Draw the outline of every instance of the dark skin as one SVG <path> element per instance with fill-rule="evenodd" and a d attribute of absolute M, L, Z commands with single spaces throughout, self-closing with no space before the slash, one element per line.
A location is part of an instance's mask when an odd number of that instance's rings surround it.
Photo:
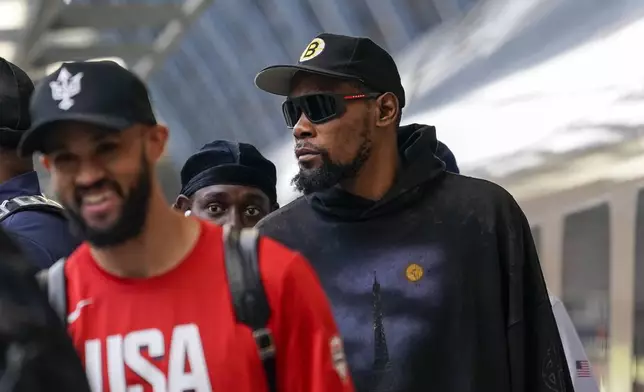
<path fill-rule="evenodd" d="M 252 228 L 264 217 L 274 210 L 276 206 L 272 206 L 268 196 L 261 190 L 253 187 L 240 185 L 227 185 L 222 184 L 208 186 L 198 190 L 190 199 L 184 195 L 179 195 L 174 206 L 183 212 L 190 210 L 193 215 L 201 219 L 213 222 L 219 225 L 229 224 L 239 228 Z"/>
<path fill-rule="evenodd" d="M 344 180 L 338 185 L 348 192 L 367 199 L 378 200 L 382 198 L 394 183 L 399 163 L 396 135 L 399 113 L 398 99 L 391 93 L 384 93 L 374 100 L 361 100 L 347 101 L 346 112 L 340 117 L 322 124 L 312 124 L 303 113 L 293 129 L 296 145 L 319 147 L 327 150 L 332 161 L 343 164 L 351 162 L 357 154 L 364 137 L 364 132 L 371 140 L 371 154 L 358 173 L 354 178 Z M 333 78 L 313 74 L 301 73 L 295 75 L 289 96 L 294 97 L 322 92 L 329 92 L 347 95 L 363 92 L 357 84 Z M 313 169 L 321 165 L 320 157 L 312 156 L 298 162 L 301 170 Z"/>

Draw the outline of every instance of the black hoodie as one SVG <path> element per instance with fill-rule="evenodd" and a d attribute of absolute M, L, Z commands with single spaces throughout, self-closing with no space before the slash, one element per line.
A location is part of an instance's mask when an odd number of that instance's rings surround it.
<path fill-rule="evenodd" d="M 414 125 L 399 128 L 399 143 L 402 168 L 392 189 L 379 201 L 369 201 L 335 188 L 298 199 L 267 217 L 258 224 L 261 232 L 304 254 L 316 270 L 334 308 L 334 314 L 344 337 L 346 353 L 358 391 L 520 392 L 573 391 L 562 347 L 528 223 L 519 206 L 505 190 L 492 183 L 447 172 L 443 163 L 434 154 L 438 147 L 434 127 Z"/>

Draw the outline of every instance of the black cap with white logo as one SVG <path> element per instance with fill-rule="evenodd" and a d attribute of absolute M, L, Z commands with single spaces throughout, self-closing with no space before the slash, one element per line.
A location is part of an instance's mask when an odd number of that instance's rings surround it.
<path fill-rule="evenodd" d="M 24 135 L 20 143 L 19 150 L 23 156 L 42 150 L 42 144 L 46 133 L 51 130 L 51 125 L 63 121 L 79 121 L 118 131 L 128 128 L 136 124 L 155 125 L 156 121 L 145 84 L 134 74 L 112 61 L 101 61 L 97 62 L 80 62 L 64 63 L 58 70 L 41 81 L 37 86 L 30 103 L 32 126 Z"/>
<path fill-rule="evenodd" d="M 362 82 L 365 86 L 378 92 L 390 92 L 397 96 L 401 109 L 405 104 L 405 94 L 397 67 L 394 60 L 388 52 L 368 38 L 356 37 L 324 33 L 314 38 L 305 49 L 296 65 L 277 65 L 268 67 L 259 72 L 255 79 L 256 86 L 263 90 L 277 95 L 288 96 L 290 91 L 293 76 L 299 72 L 303 72 L 328 76 L 343 79 L 356 80 Z"/>

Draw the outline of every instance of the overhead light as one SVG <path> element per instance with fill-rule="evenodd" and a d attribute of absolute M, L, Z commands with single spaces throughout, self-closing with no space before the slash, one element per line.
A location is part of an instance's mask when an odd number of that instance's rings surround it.
<path fill-rule="evenodd" d="M 16 44 L 12 42 L 4 41 L 0 41 L 0 56 L 8 61 L 12 61 L 15 55 L 16 51 Z"/>
<path fill-rule="evenodd" d="M 116 63 L 122 67 L 126 69 L 128 68 L 126 62 L 122 58 L 118 57 L 106 57 L 102 58 L 96 58 L 85 60 L 89 62 L 104 61 L 112 61 Z M 46 75 L 49 75 L 55 72 L 64 62 L 55 62 L 57 63 L 52 63 L 48 65 L 45 69 Z"/>
<path fill-rule="evenodd" d="M 17 30 L 25 27 L 27 16 L 27 0 L 4 0 L 0 2 L 0 30 Z"/>
<path fill-rule="evenodd" d="M 101 38 L 100 34 L 96 29 L 90 28 L 67 28 L 62 30 L 48 32 L 43 38 L 47 44 L 59 46 L 71 47 L 82 46 L 89 46 L 99 42 Z"/>

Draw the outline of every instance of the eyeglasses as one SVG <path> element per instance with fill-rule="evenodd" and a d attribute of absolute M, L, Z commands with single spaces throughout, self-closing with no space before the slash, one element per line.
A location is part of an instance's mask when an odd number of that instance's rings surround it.
<path fill-rule="evenodd" d="M 293 128 L 303 112 L 312 124 L 321 124 L 342 116 L 346 110 L 346 101 L 365 99 L 374 99 L 380 96 L 382 93 L 361 93 L 350 95 L 327 93 L 318 93 L 312 94 L 289 98 L 288 97 L 281 107 L 288 128 Z"/>

